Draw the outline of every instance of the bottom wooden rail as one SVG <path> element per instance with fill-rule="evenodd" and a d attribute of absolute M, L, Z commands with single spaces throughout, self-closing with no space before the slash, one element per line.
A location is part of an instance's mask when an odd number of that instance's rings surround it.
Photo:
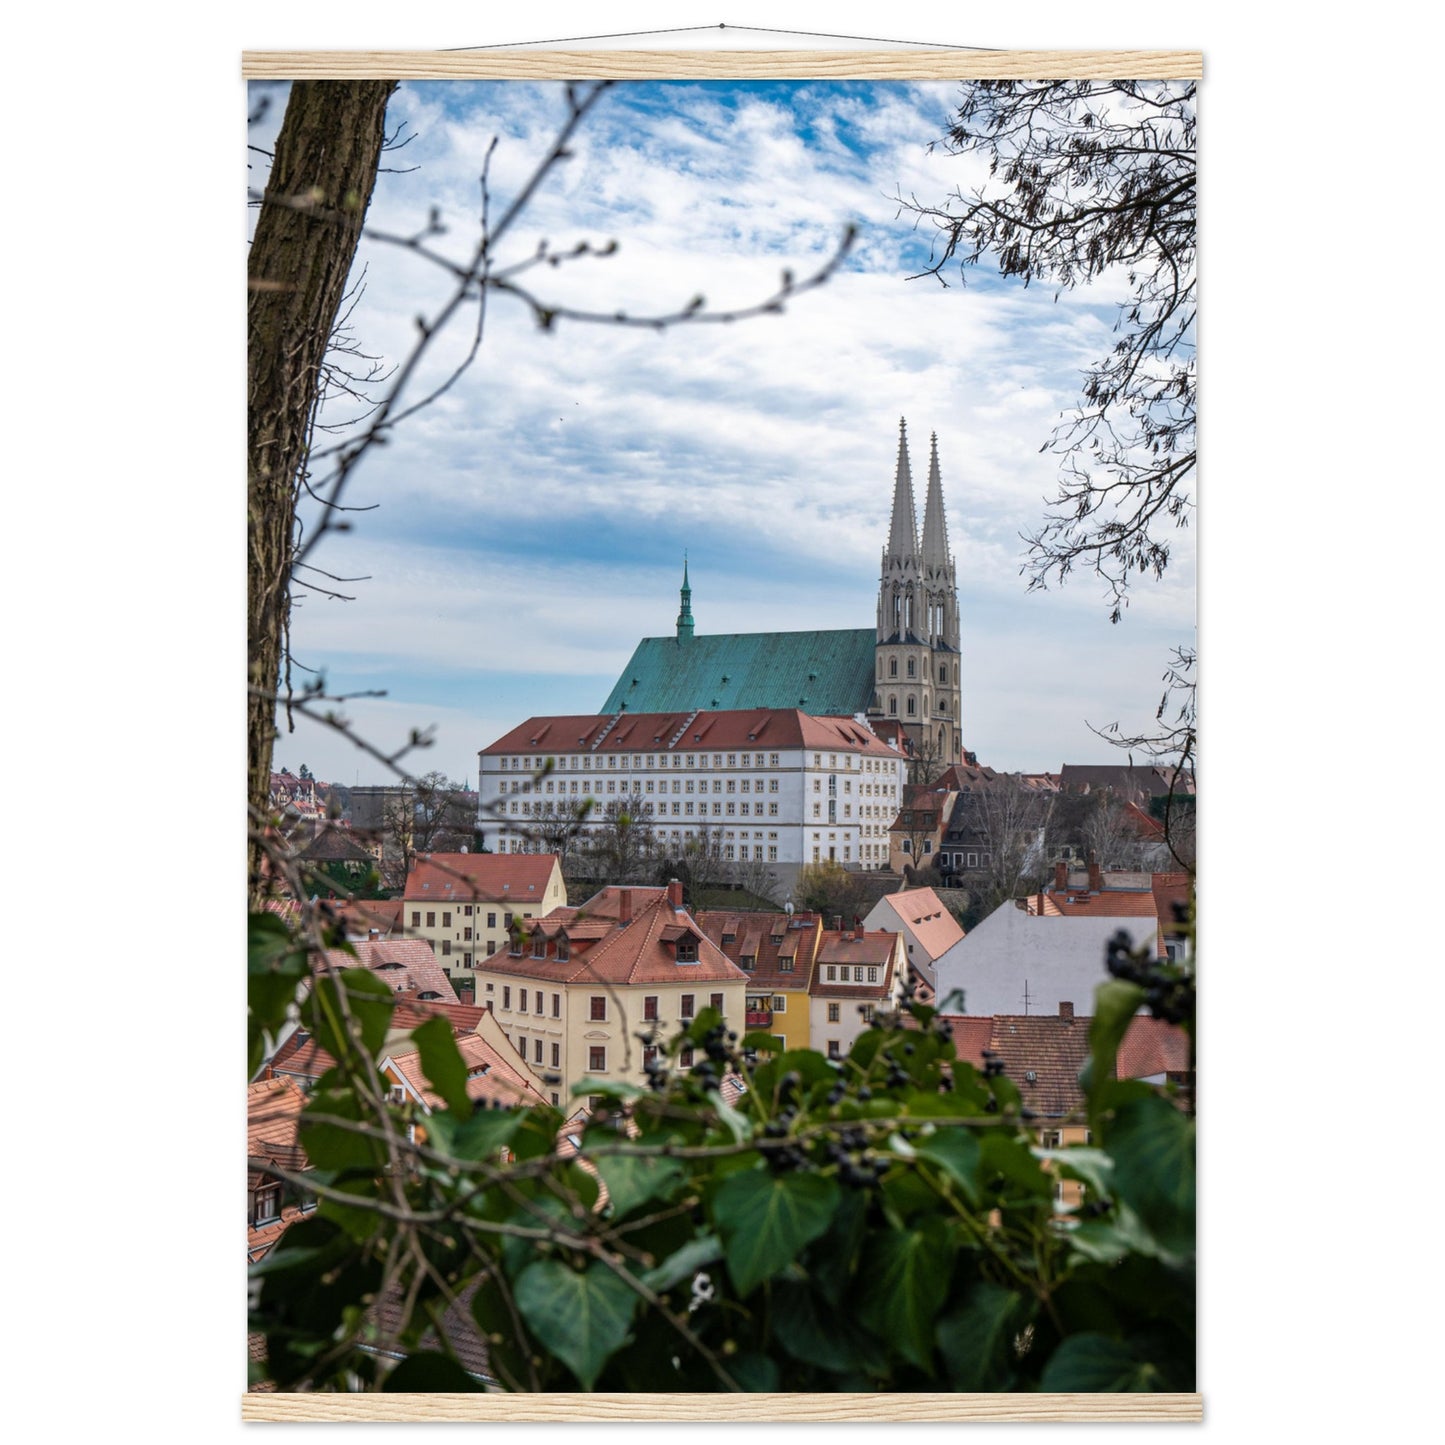
<path fill-rule="evenodd" d="M 1010 1422 L 1202 1422 L 1202 1395 L 1196 1393 L 1160 1394 L 1039 1394 L 852 1393 L 848 1394 L 762 1393 L 726 1396 L 728 1420 L 791 1422 L 847 1421 L 893 1423 L 944 1421 Z M 257 1392 L 242 1396 L 242 1420 L 258 1422 L 530 1422 L 715 1421 L 725 1397 L 717 1394 L 463 1394 L 294 1394 Z"/>

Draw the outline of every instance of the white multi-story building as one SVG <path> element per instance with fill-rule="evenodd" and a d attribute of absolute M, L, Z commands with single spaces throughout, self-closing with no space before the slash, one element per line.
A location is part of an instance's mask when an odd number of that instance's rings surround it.
<path fill-rule="evenodd" d="M 678 850 L 703 839 L 727 861 L 773 864 L 782 878 L 805 864 L 833 861 L 851 867 L 882 868 L 888 861 L 888 829 L 899 807 L 906 761 L 896 747 L 880 739 L 861 718 L 811 716 L 796 710 L 752 710 L 532 718 L 479 752 L 479 827 L 486 845 L 500 853 L 547 852 L 547 825 L 591 799 L 582 835 L 605 826 L 608 806 L 638 799 L 660 845 Z"/>

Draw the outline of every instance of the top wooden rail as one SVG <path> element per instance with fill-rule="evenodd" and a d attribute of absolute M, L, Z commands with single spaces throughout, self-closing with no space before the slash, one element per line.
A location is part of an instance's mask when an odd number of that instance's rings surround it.
<path fill-rule="evenodd" d="M 901 49 L 888 51 L 760 50 L 669 51 L 647 50 L 490 49 L 478 51 L 245 51 L 242 55 L 243 79 L 342 79 L 775 79 L 882 80 L 901 79 L 1198 79 L 1203 77 L 1203 52 L 1192 50 L 1102 50 L 1098 51 Z"/>

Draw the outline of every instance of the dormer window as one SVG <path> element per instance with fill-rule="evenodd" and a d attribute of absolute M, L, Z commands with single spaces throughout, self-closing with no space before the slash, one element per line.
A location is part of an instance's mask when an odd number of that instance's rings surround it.
<path fill-rule="evenodd" d="M 253 1225 L 258 1226 L 277 1220 L 280 1216 L 281 1187 L 276 1185 L 260 1189 L 255 1193 L 252 1221 Z"/>
<path fill-rule="evenodd" d="M 540 959 L 545 959 L 547 950 L 547 941 L 544 935 L 539 931 L 533 937 L 532 957 Z"/>
<path fill-rule="evenodd" d="M 681 963 L 696 963 L 698 959 L 697 941 L 690 937 L 685 937 L 678 940 L 676 947 L 676 962 Z"/>
<path fill-rule="evenodd" d="M 755 967 L 756 962 L 755 955 L 749 954 L 744 954 L 740 960 L 740 966 L 747 971 L 752 971 Z"/>

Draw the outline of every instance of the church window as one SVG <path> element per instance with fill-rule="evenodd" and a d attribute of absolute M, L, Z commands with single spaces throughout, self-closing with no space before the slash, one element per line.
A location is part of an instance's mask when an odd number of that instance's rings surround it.
<path fill-rule="evenodd" d="M 946 698 L 939 698 L 937 705 L 937 711 L 941 714 L 946 714 L 948 710 L 948 703 Z"/>
<path fill-rule="evenodd" d="M 946 664 L 940 664 L 938 671 L 939 672 L 938 681 L 941 683 L 946 683 L 946 677 L 947 669 Z"/>
<path fill-rule="evenodd" d="M 910 717 L 916 714 L 916 708 L 915 699 L 910 696 L 907 700 L 906 712 Z"/>
<path fill-rule="evenodd" d="M 897 701 L 896 696 L 890 695 L 888 702 L 888 711 L 891 716 L 897 716 Z"/>
<path fill-rule="evenodd" d="M 898 674 L 897 658 L 890 658 L 889 663 L 889 676 L 896 678 Z"/>
<path fill-rule="evenodd" d="M 910 656 L 907 660 L 907 674 L 910 679 L 916 676 L 916 659 Z"/>

